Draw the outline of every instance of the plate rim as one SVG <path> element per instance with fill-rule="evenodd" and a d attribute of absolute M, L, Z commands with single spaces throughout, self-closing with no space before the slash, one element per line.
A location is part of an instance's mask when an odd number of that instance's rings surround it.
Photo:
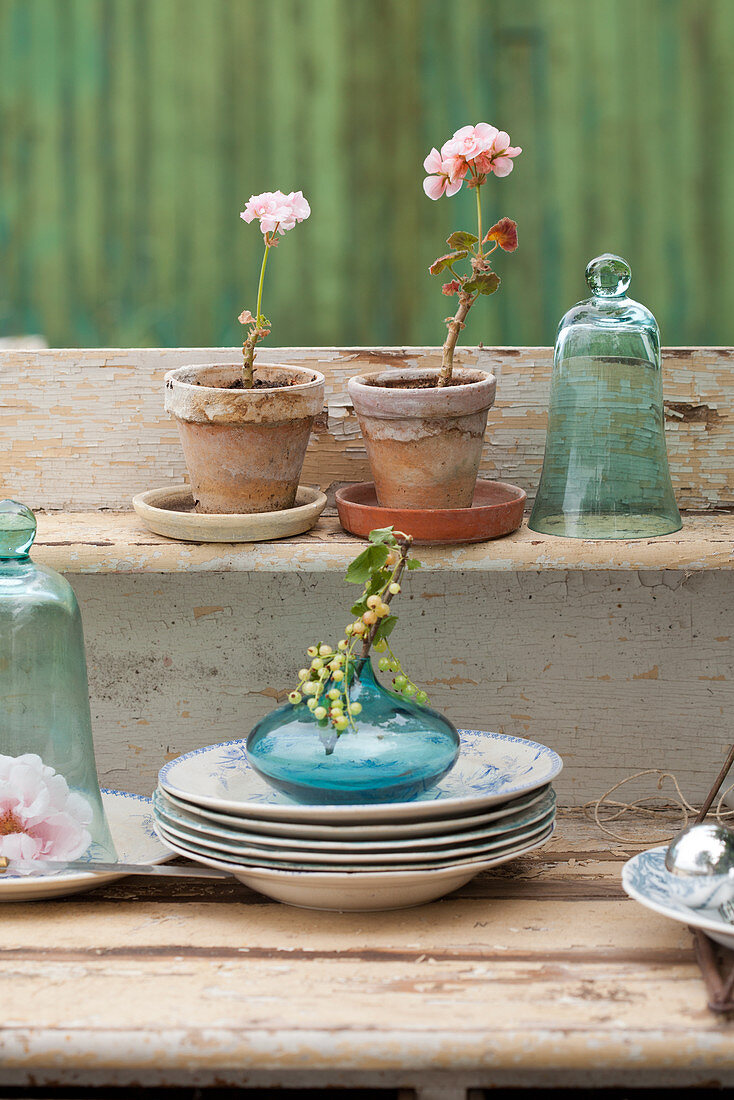
<path fill-rule="evenodd" d="M 158 808 L 154 793 L 153 805 L 154 818 L 163 818 L 163 825 L 175 835 L 182 829 L 184 838 L 200 839 L 208 846 L 214 847 L 216 841 L 239 844 L 244 848 L 262 849 L 264 853 L 275 848 L 301 855 L 305 852 L 338 857 L 373 854 L 376 862 L 378 856 L 390 854 L 421 855 L 423 851 L 437 847 L 449 850 L 470 846 L 480 847 L 485 843 L 511 836 L 531 827 L 556 811 L 557 796 L 551 787 L 543 800 L 527 808 L 531 820 L 513 823 L 505 819 L 498 819 L 498 826 L 505 820 L 507 827 L 483 837 L 479 836 L 466 837 L 461 833 L 436 833 L 426 836 L 403 839 L 396 837 L 383 840 L 377 849 L 371 848 L 369 843 L 345 842 L 336 838 L 324 840 L 312 838 L 282 837 L 266 834 L 243 833 L 241 841 L 237 836 L 206 831 L 198 834 L 194 826 L 177 821 L 166 812 L 166 807 Z M 480 833 L 492 828 L 491 824 L 482 829 L 468 831 Z M 237 830 L 229 830 L 233 835 Z"/>
<path fill-rule="evenodd" d="M 73 870 L 34 876 L 24 876 L 16 875 L 10 878 L 0 877 L 0 902 L 18 900 L 43 900 L 42 894 L 48 893 L 49 898 L 64 896 L 58 889 L 63 886 L 75 887 L 83 884 L 92 888 L 111 883 L 127 876 L 125 872 L 106 872 L 102 874 L 79 870 Z M 105 804 L 105 796 L 134 801 L 145 805 L 150 816 L 154 821 L 152 797 L 114 788 L 99 788 Z M 150 860 L 142 861 L 155 865 L 170 861 L 172 857 L 170 852 L 164 852 Z M 31 890 L 36 896 L 29 898 L 24 897 Z M 156 831 L 156 840 L 164 846 Z"/>
<path fill-rule="evenodd" d="M 317 838 L 317 834 L 325 832 L 340 835 L 346 830 L 352 832 L 371 830 L 380 830 L 380 834 L 369 832 L 370 836 L 379 836 L 387 840 L 405 835 L 418 837 L 431 835 L 437 824 L 441 825 L 471 822 L 478 819 L 488 823 L 532 807 L 548 791 L 553 790 L 552 783 L 548 782 L 505 803 L 500 804 L 494 809 L 480 810 L 463 815 L 420 820 L 407 820 L 392 822 L 348 822 L 332 821 L 315 823 L 307 822 L 292 822 L 273 819 L 242 817 L 196 805 L 168 792 L 161 787 L 155 788 L 163 797 L 172 799 L 174 804 L 181 803 L 180 808 L 215 823 L 220 818 L 226 822 L 248 822 L 248 828 L 259 828 L 264 836 L 282 835 Z M 512 804 L 523 799 L 531 799 L 526 805 L 518 808 Z M 273 833 L 269 831 L 274 825 L 283 832 Z"/>
<path fill-rule="evenodd" d="M 168 775 L 176 765 L 213 750 L 245 745 L 247 738 L 239 738 L 194 749 L 164 764 L 157 775 L 159 785 L 182 800 L 211 809 L 224 809 L 237 815 L 236 807 L 247 808 L 247 816 L 298 821 L 313 821 L 328 819 L 341 821 L 362 819 L 368 821 L 389 820 L 451 816 L 443 811 L 464 807 L 487 807 L 519 797 L 553 781 L 563 769 L 563 759 L 550 747 L 526 738 L 496 732 L 465 728 L 458 731 L 460 737 L 465 734 L 476 734 L 504 744 L 516 744 L 541 750 L 550 763 L 550 773 L 522 786 L 512 788 L 496 795 L 482 795 L 422 801 L 404 801 L 387 803 L 309 804 L 238 802 L 207 795 L 187 795 L 185 791 L 168 785 Z"/>
<path fill-rule="evenodd" d="M 398 880 L 408 878 L 414 884 L 442 876 L 449 876 L 461 870 L 465 871 L 474 870 L 475 874 L 518 858 L 538 848 L 553 836 L 555 823 L 548 831 L 530 845 L 515 852 L 507 853 L 493 860 L 470 863 L 456 863 L 449 866 L 427 870 L 374 872 L 310 872 L 242 866 L 236 875 L 232 870 L 232 864 L 207 857 L 196 857 L 195 861 L 228 871 L 241 881 L 245 881 L 245 877 L 260 877 L 282 882 L 288 879 L 311 885 L 321 885 L 331 887 L 340 885 L 373 887 L 385 883 L 386 877 L 391 888 L 398 885 Z M 190 859 L 194 858 L 174 844 L 167 842 L 174 853 Z"/>
<path fill-rule="evenodd" d="M 629 881 L 633 864 L 648 854 L 664 853 L 667 849 L 667 845 L 660 845 L 637 853 L 625 862 L 622 868 L 622 886 L 629 897 L 649 909 L 676 922 L 685 924 L 705 930 L 727 935 L 731 933 L 732 944 L 734 947 L 734 925 L 727 925 L 723 920 L 715 921 L 700 915 L 701 911 L 686 906 L 682 901 L 678 900 L 678 904 L 682 906 L 681 910 L 674 909 L 648 898 L 635 889 Z"/>

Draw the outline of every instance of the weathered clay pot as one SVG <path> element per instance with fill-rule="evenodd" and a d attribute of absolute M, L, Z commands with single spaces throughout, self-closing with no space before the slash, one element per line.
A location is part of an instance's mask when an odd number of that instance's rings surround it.
<path fill-rule="evenodd" d="M 454 368 L 452 386 L 420 388 L 420 383 L 437 379 L 438 369 L 381 371 L 349 379 L 348 391 L 360 423 L 380 506 L 391 508 L 471 508 L 489 410 L 494 400 L 497 381 L 493 375 L 474 369 Z"/>
<path fill-rule="evenodd" d="M 324 376 L 315 370 L 285 366 L 256 366 L 256 378 L 279 383 L 279 388 L 233 389 L 226 388 L 242 375 L 240 364 L 186 366 L 166 373 L 165 407 L 176 419 L 197 509 L 205 513 L 261 513 L 293 507 L 313 419 L 322 410 L 324 397 Z M 288 385 L 295 378 L 298 384 Z"/>

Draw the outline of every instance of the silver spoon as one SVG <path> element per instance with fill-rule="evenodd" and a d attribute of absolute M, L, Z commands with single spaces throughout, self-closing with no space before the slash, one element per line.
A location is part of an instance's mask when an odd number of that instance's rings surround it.
<path fill-rule="evenodd" d="M 713 821 L 690 825 L 675 837 L 668 847 L 665 857 L 665 868 L 674 874 L 685 877 L 699 876 L 730 875 L 734 869 L 734 830 Z"/>

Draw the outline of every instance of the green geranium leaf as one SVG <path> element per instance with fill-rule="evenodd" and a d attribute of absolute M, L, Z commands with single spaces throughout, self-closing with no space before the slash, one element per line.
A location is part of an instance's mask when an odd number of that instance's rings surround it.
<path fill-rule="evenodd" d="M 368 547 L 350 563 L 345 576 L 348 583 L 366 584 L 373 572 L 383 569 L 390 550 L 383 544 L 373 544 Z"/>
<path fill-rule="evenodd" d="M 462 249 L 448 253 L 438 258 L 429 266 L 429 272 L 434 275 L 440 273 L 453 263 L 467 256 L 468 254 L 468 249 Z"/>
<path fill-rule="evenodd" d="M 469 249 L 478 242 L 478 237 L 468 232 L 462 231 L 454 231 L 447 240 L 447 244 L 454 249 Z"/>
<path fill-rule="evenodd" d="M 469 281 L 464 286 L 465 291 L 470 292 L 478 291 L 480 294 L 487 295 L 494 293 L 500 287 L 500 277 L 494 272 L 491 271 L 487 272 L 481 272 L 477 274 Z"/>

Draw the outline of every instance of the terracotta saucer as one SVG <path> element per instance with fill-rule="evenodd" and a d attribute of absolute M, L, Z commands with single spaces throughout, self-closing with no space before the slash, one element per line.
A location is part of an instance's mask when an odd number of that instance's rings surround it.
<path fill-rule="evenodd" d="M 336 491 L 336 501 L 340 523 L 345 530 L 360 537 L 366 537 L 372 529 L 393 526 L 411 536 L 417 541 L 431 543 L 460 543 L 490 540 L 514 532 L 522 523 L 526 494 L 524 490 L 509 483 L 478 479 L 472 508 L 442 509 L 421 509 L 383 508 L 378 505 L 374 482 L 352 484 Z"/>
<path fill-rule="evenodd" d="M 146 526 L 155 533 L 174 539 L 197 542 L 251 542 L 277 539 L 303 533 L 314 526 L 328 501 L 324 493 L 306 486 L 299 486 L 294 508 L 266 513 L 234 514 L 205 514 L 196 512 L 190 485 L 175 485 L 147 491 L 134 497 L 132 502 L 135 511 Z"/>

